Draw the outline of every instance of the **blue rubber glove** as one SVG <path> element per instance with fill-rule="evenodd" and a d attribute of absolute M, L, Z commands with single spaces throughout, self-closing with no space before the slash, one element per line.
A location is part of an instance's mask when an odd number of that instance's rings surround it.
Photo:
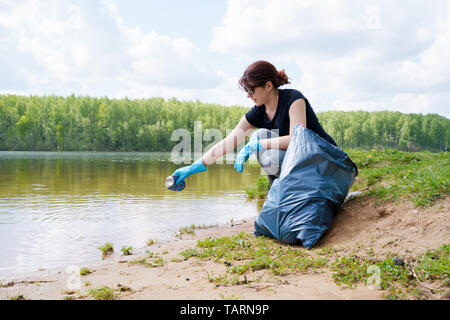
<path fill-rule="evenodd" d="M 202 160 L 202 158 L 200 158 L 192 164 L 193 165 L 183 167 L 176 170 L 172 175 L 175 179 L 176 177 L 175 184 L 176 185 L 180 183 L 189 176 L 196 173 L 202 172 L 207 170 L 207 169 Z"/>
<path fill-rule="evenodd" d="M 265 150 L 263 146 L 261 144 L 258 136 L 254 136 L 240 151 L 237 156 L 234 167 L 235 168 L 237 172 L 241 173 L 243 170 L 243 166 L 253 152 L 257 151 L 261 151 Z"/>

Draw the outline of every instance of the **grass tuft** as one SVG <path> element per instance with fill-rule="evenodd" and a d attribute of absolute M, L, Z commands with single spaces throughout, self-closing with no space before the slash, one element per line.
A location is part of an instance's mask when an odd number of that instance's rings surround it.
<path fill-rule="evenodd" d="M 378 151 L 373 149 L 369 151 L 357 150 L 345 150 L 358 167 L 359 173 L 350 191 L 356 191 L 362 189 L 369 189 L 364 194 L 376 197 L 379 202 L 389 202 L 401 200 L 410 200 L 417 206 L 432 206 L 436 200 L 449 195 L 450 191 L 450 158 L 448 152 L 433 153 L 429 152 L 406 152 L 395 150 Z M 249 199 L 264 199 L 267 195 L 270 185 L 266 176 L 260 176 L 256 182 L 256 186 L 245 190 Z"/>
<path fill-rule="evenodd" d="M 102 254 L 104 257 L 108 255 L 110 253 L 114 252 L 113 244 L 108 242 L 103 245 L 104 246 L 99 246 L 98 248 L 102 253 Z"/>
<path fill-rule="evenodd" d="M 115 290 L 109 287 L 105 286 L 104 287 L 98 288 L 93 289 L 89 290 L 89 294 L 96 300 L 115 300 L 117 297 L 116 293 L 113 291 Z"/>
<path fill-rule="evenodd" d="M 199 225 L 191 224 L 193 225 L 183 227 L 179 227 L 175 233 L 174 232 L 174 236 L 179 237 L 186 234 L 191 235 L 195 235 L 195 230 L 198 229 L 205 229 L 215 227 L 218 225 Z"/>
<path fill-rule="evenodd" d="M 131 249 L 132 251 L 132 246 L 123 246 L 121 250 L 121 251 L 124 256 L 131 255 L 132 255 Z"/>
<path fill-rule="evenodd" d="M 384 295 L 385 299 L 426 299 L 438 297 L 445 297 L 448 293 L 450 273 L 450 263 L 449 259 L 450 245 L 446 244 L 433 251 L 429 251 L 415 260 L 407 261 L 400 257 L 396 257 L 390 254 L 384 257 L 378 257 L 372 248 L 367 248 L 363 257 L 354 254 L 342 255 L 332 247 L 326 247 L 309 250 L 299 246 L 288 245 L 263 236 L 257 237 L 249 233 L 242 232 L 236 235 L 225 237 L 198 240 L 196 247 L 183 250 L 179 254 L 186 259 L 196 258 L 202 260 L 211 260 L 226 265 L 225 273 L 214 275 L 208 273 L 208 280 L 216 286 L 246 285 L 259 280 L 255 273 L 261 270 L 267 271 L 276 276 L 283 276 L 294 273 L 318 272 L 326 270 L 332 271 L 332 277 L 336 284 L 354 288 L 358 285 L 362 284 L 374 287 L 385 291 Z M 442 289 L 426 290 L 423 285 L 424 281 L 437 283 L 436 287 Z"/>
<path fill-rule="evenodd" d="M 270 188 L 270 184 L 269 179 L 265 176 L 259 176 L 256 182 L 256 186 L 254 187 L 246 188 L 245 191 L 249 199 L 265 199 L 266 196 Z"/>
<path fill-rule="evenodd" d="M 450 185 L 450 158 L 447 152 L 436 153 L 426 152 L 404 152 L 396 150 L 374 151 L 349 150 L 347 152 L 352 159 L 357 165 L 359 169 L 359 175 L 356 179 L 351 191 L 354 191 L 366 187 L 370 190 L 366 194 L 374 196 L 381 202 L 388 202 L 400 200 L 408 200 L 413 202 L 417 206 L 429 206 L 434 204 L 436 200 L 449 195 Z"/>
<path fill-rule="evenodd" d="M 93 272 L 89 269 L 90 268 L 84 267 L 80 269 L 80 275 L 85 276 L 83 275 L 87 275 Z"/>

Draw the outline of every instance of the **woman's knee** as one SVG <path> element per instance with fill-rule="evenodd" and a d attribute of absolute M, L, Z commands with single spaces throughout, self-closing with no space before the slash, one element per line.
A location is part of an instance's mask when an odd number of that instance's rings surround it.
<path fill-rule="evenodd" d="M 268 149 L 261 153 L 258 158 L 260 164 L 264 171 L 269 175 L 279 176 L 280 170 L 281 172 L 281 167 L 285 154 L 285 150 L 277 149 Z"/>
<path fill-rule="evenodd" d="M 263 169 L 268 175 L 272 175 L 277 176 L 279 175 L 281 169 L 281 165 L 285 154 L 285 150 L 273 148 L 274 149 L 269 149 L 256 152 L 256 156 L 258 161 Z M 277 132 L 269 130 L 264 128 L 261 128 L 255 131 L 254 131 L 251 137 L 257 136 L 261 139 L 266 139 L 275 137 L 279 136 Z"/>
<path fill-rule="evenodd" d="M 269 138 L 278 136 L 279 135 L 275 132 L 264 128 L 259 128 L 261 129 L 258 129 L 252 133 L 251 138 L 253 138 L 256 136 L 260 137 L 258 138 L 261 139 L 267 139 Z"/>

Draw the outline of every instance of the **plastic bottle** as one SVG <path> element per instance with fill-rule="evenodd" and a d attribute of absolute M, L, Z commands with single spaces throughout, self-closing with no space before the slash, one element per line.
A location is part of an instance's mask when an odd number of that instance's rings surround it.
<path fill-rule="evenodd" d="M 184 180 L 177 184 L 175 184 L 176 179 L 174 176 L 170 176 L 166 178 L 165 185 L 167 189 L 174 191 L 182 191 L 185 187 L 186 184 Z"/>

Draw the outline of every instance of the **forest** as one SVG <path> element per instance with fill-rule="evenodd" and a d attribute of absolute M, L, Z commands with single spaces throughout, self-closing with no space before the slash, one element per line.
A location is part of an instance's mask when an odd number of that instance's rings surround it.
<path fill-rule="evenodd" d="M 179 128 L 186 129 L 193 135 L 195 121 L 201 121 L 201 129 L 203 133 L 208 129 L 218 129 L 224 137 L 233 129 L 249 108 L 238 106 L 228 107 L 196 101 L 180 101 L 176 99 L 151 98 L 145 99 L 111 99 L 106 97 L 72 96 L 65 97 L 55 96 L 34 96 L 0 95 L 0 151 L 109 151 L 170 152 L 180 141 L 172 139 L 172 133 Z M 370 112 L 364 111 L 329 111 L 316 113 L 324 128 L 335 140 L 341 148 L 376 149 L 397 149 L 407 151 L 448 151 L 450 136 L 450 119 L 436 114 L 407 114 L 389 111 Z M 203 147 L 219 141 L 203 141 Z"/>

